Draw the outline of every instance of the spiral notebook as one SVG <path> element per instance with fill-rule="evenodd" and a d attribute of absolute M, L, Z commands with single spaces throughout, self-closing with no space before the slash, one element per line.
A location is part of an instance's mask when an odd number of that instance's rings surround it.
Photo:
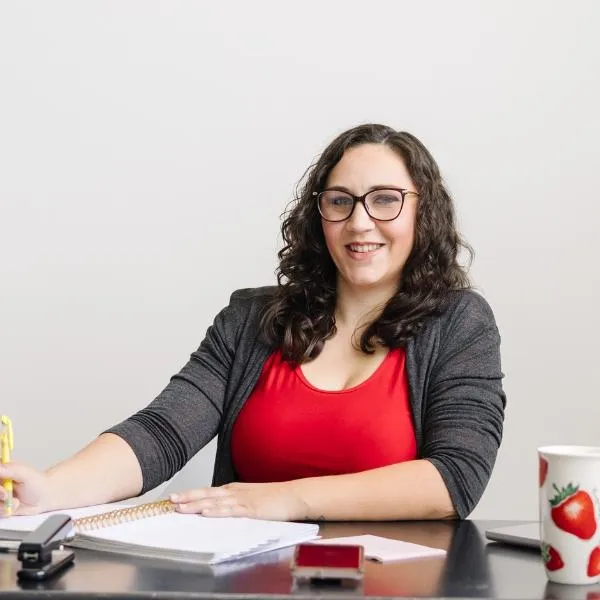
<path fill-rule="evenodd" d="M 149 503 L 118 507 L 109 504 L 80 509 L 61 510 L 32 517 L 22 516 L 0 518 L 0 534 L 10 534 L 13 539 L 35 529 L 51 514 L 69 514 L 73 520 L 75 536 L 66 543 L 71 547 L 145 557 L 212 565 L 308 541 L 318 537 L 318 525 L 312 524 L 240 518 L 213 518 L 174 512 L 174 505 L 168 499 Z"/>

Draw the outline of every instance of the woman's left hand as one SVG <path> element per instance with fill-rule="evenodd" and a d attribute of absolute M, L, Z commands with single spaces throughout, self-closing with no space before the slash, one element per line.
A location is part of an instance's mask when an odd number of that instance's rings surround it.
<path fill-rule="evenodd" d="M 295 490 L 292 482 L 270 483 L 244 483 L 234 482 L 222 486 L 196 489 L 171 495 L 170 500 L 177 504 L 177 511 L 183 513 L 197 513 L 207 517 L 244 517 L 261 519 L 287 521 L 307 519 L 308 507 Z"/>

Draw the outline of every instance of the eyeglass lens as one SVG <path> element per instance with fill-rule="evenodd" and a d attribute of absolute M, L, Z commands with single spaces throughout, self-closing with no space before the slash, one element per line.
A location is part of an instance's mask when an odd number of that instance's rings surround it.
<path fill-rule="evenodd" d="M 366 196 L 364 202 L 367 213 L 374 219 L 383 220 L 393 220 L 399 215 L 403 204 L 403 197 L 401 191 L 386 189 L 370 191 Z M 345 192 L 336 190 L 326 190 L 319 195 L 319 209 L 324 219 L 332 221 L 339 221 L 348 218 L 352 211 L 354 204 L 354 200 L 353 196 Z"/>

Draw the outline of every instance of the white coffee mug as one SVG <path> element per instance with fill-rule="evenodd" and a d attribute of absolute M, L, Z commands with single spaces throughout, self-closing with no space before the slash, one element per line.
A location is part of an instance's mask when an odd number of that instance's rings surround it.
<path fill-rule="evenodd" d="M 542 558 L 548 579 L 553 582 L 568 584 L 592 584 L 600 581 L 600 447 L 566 446 L 547 446 L 538 448 L 540 501 L 539 511 Z"/>

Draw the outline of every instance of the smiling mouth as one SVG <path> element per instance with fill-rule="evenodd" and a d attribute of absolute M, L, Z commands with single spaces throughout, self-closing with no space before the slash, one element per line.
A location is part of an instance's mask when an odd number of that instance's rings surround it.
<path fill-rule="evenodd" d="M 384 244 L 367 243 L 369 244 L 349 244 L 345 246 L 352 252 L 361 253 L 366 253 L 375 251 L 384 246 Z"/>

